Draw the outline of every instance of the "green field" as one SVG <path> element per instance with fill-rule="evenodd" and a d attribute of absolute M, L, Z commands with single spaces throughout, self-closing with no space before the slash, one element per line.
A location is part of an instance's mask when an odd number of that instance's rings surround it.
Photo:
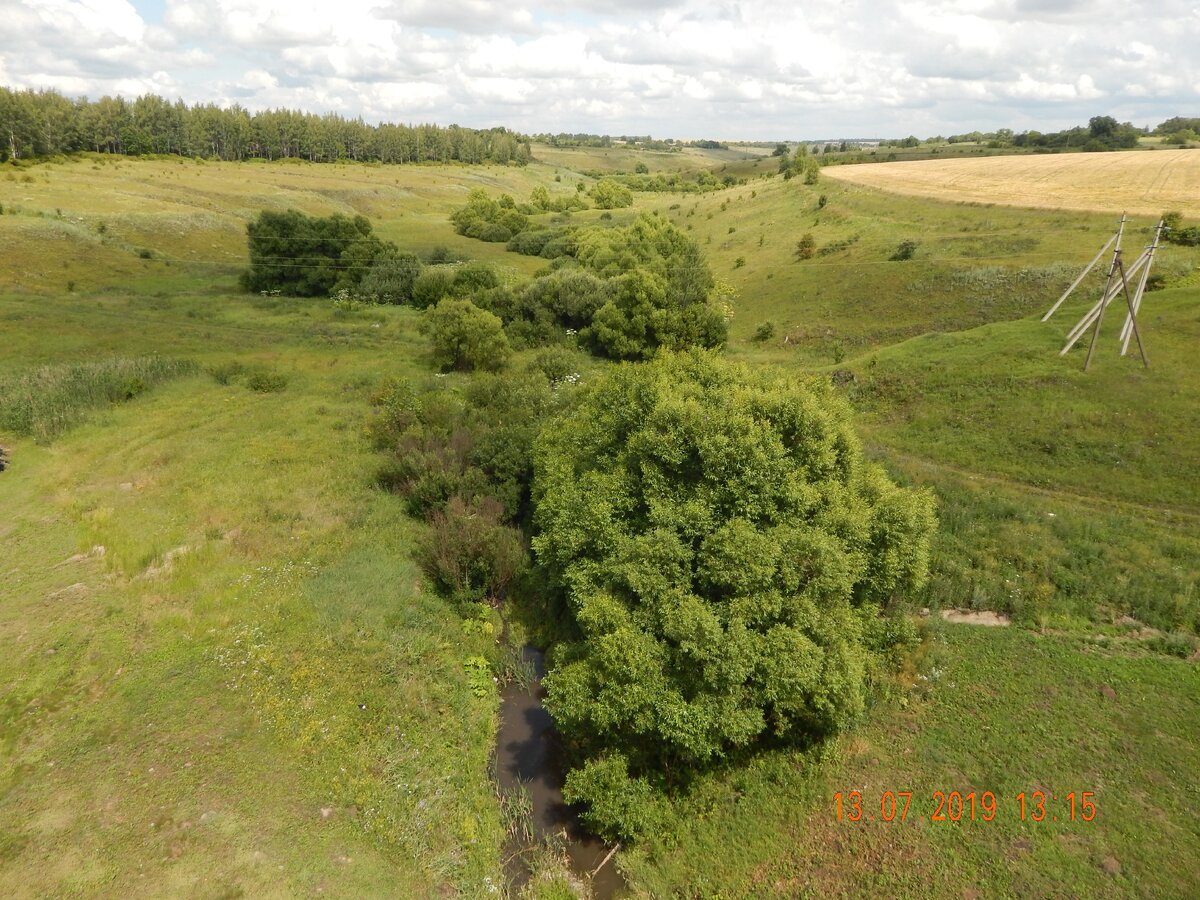
<path fill-rule="evenodd" d="M 499 693 L 477 696 L 466 663 L 495 645 L 431 590 L 411 557 L 421 525 L 373 483 L 379 460 L 362 435 L 372 393 L 388 376 L 427 377 L 433 366 L 415 311 L 238 293 L 235 277 L 246 262 L 244 224 L 262 208 L 365 214 L 381 236 L 420 252 L 441 246 L 494 263 L 510 282 L 532 275 L 544 262 L 456 235 L 447 214 L 476 185 L 524 198 L 536 186 L 573 193 L 581 171 L 712 170 L 747 182 L 705 195 L 642 194 L 612 221 L 657 209 L 696 238 L 733 300 L 729 355 L 754 364 L 833 374 L 854 403 L 865 444 L 900 480 L 934 489 L 940 518 L 931 583 L 916 603 L 934 610 L 910 690 L 875 707 L 861 727 L 820 751 L 769 754 L 738 776 L 704 783 L 677 835 L 617 853 L 635 895 L 822 896 L 876 889 L 882 896 L 1195 896 L 1200 855 L 1197 782 L 1200 699 L 1196 633 L 1200 630 L 1200 439 L 1194 426 L 1198 380 L 1190 358 L 1200 336 L 1200 253 L 1172 246 L 1155 263 L 1165 288 L 1148 295 L 1143 319 L 1151 369 L 1117 355 L 1115 315 L 1087 375 L 1079 352 L 1060 359 L 1061 338 L 1087 305 L 1081 296 L 1046 325 L 1038 317 L 1111 233 L 1115 215 L 958 204 L 897 196 L 824 178 L 812 187 L 772 176 L 774 161 L 707 155 L 537 148 L 529 168 L 238 163 L 86 158 L 0 170 L 0 409 L 33 373 L 67 382 L 71 365 L 157 356 L 194 363 L 121 403 L 99 405 L 41 441 L 0 426 L 11 464 L 0 476 L 0 683 L 0 891 L 9 896 L 488 896 L 503 885 L 501 812 L 489 772 Z M 884 791 L 911 791 L 928 819 L 932 791 L 992 791 L 1008 805 L 993 823 L 838 823 L 832 793 L 856 789 L 875 802 Z M 1016 793 L 1095 791 L 1095 822 L 1021 822 L 1013 813 Z M 1013 617 L 1009 629 L 940 625 L 938 608 L 992 609 Z M 811 231 L 819 253 L 796 261 L 796 241 Z M 918 242 L 913 260 L 887 260 L 902 240 Z M 220 376 L 236 361 L 261 381 Z M 1133 221 L 1128 247 L 1145 239 L 1146 217 Z"/>

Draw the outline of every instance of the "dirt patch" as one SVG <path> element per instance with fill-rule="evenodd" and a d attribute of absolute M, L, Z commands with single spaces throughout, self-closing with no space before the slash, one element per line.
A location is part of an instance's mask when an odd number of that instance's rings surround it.
<path fill-rule="evenodd" d="M 83 583 L 76 583 L 46 594 L 46 599 L 55 601 L 81 598 L 88 593 L 87 586 Z"/>
<path fill-rule="evenodd" d="M 1011 624 L 1010 619 L 1000 614 L 990 611 L 952 610 L 943 610 L 941 614 L 943 619 L 951 623 L 977 625 L 991 627 L 1005 627 Z"/>
<path fill-rule="evenodd" d="M 152 565 L 146 569 L 141 578 L 148 579 L 162 576 L 171 573 L 176 560 L 193 552 L 193 547 L 184 545 L 168 551 L 163 555 L 161 563 L 157 565 Z"/>
<path fill-rule="evenodd" d="M 103 558 L 106 554 L 106 547 L 102 545 L 95 545 L 86 553 L 82 553 L 76 554 L 57 564 L 55 568 L 59 568 L 64 566 L 81 563 L 87 560 Z"/>
<path fill-rule="evenodd" d="M 1101 685 L 1100 692 L 1107 700 L 1114 700 L 1118 697 L 1116 692 L 1110 685 Z"/>

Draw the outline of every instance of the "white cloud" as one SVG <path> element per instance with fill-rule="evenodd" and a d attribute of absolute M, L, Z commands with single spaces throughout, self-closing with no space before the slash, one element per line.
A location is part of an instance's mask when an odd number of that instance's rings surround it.
<path fill-rule="evenodd" d="M 1200 10 L 1193 0 L 1163 0 L 1156 4 L 1110 0 L 854 0 L 805 8 L 756 0 L 544 1 L 520 8 L 470 0 L 167 0 L 161 23 L 147 24 L 130 0 L 2 0 L 0 80 L 17 86 L 54 87 L 69 94 L 152 91 L 192 101 L 239 102 L 252 108 L 283 105 L 383 119 L 502 124 L 529 131 L 582 130 L 684 136 L 757 137 L 825 137 L 950 132 L 997 126 L 1059 128 L 1105 112 L 1143 124 L 1194 111 L 1200 76 L 1193 48 L 1200 43 Z"/>

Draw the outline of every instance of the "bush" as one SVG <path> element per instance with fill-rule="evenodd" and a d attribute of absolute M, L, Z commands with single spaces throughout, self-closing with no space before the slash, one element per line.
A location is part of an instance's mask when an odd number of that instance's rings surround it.
<path fill-rule="evenodd" d="M 429 519 L 430 531 L 420 542 L 419 554 L 422 567 L 434 585 L 464 607 L 472 603 L 501 600 L 507 589 L 523 568 L 526 558 L 519 531 L 501 524 L 503 508 L 495 499 L 487 498 L 472 502 L 454 495 L 443 509 L 433 512 Z"/>
<path fill-rule="evenodd" d="M 577 373 L 577 356 L 564 348 L 550 348 L 539 353 L 534 360 L 534 367 L 541 372 L 551 384 L 556 384 Z"/>
<path fill-rule="evenodd" d="M 467 300 L 444 298 L 427 311 L 422 326 L 431 339 L 435 365 L 443 371 L 453 369 L 464 371 L 479 369 L 494 371 L 503 367 L 512 353 L 500 319 L 493 314 L 479 308 Z"/>
<path fill-rule="evenodd" d="M 546 379 L 535 373 L 524 372 L 512 375 L 480 375 L 470 380 L 462 396 L 438 389 L 418 394 L 407 382 L 388 382 L 372 399 L 374 411 L 365 431 L 375 448 L 388 451 L 390 457 L 378 476 L 381 486 L 405 495 L 411 514 L 426 517 L 444 508 L 452 496 L 474 505 L 489 496 L 502 505 L 505 521 L 513 522 L 523 517 L 529 509 L 529 487 L 532 476 L 532 446 L 540 423 L 558 398 Z"/>
<path fill-rule="evenodd" d="M 209 373 L 219 385 L 228 385 L 237 381 L 245 374 L 246 368 L 241 362 L 233 361 L 213 366 L 208 369 Z"/>
<path fill-rule="evenodd" d="M 816 242 L 814 236 L 810 233 L 805 233 L 797 243 L 794 255 L 798 260 L 803 260 L 810 259 L 814 256 L 816 248 Z"/>
<path fill-rule="evenodd" d="M 388 254 L 376 260 L 362 280 L 360 287 L 360 294 L 375 298 L 380 302 L 395 304 L 408 304 L 413 302 L 415 284 L 422 273 L 423 266 L 419 257 L 415 254 L 408 252 Z"/>
<path fill-rule="evenodd" d="M 411 304 L 419 309 L 425 309 L 434 305 L 444 298 L 453 294 L 454 274 L 452 269 L 442 266 L 434 266 L 426 269 L 416 278 L 413 284 Z"/>
<path fill-rule="evenodd" d="M 452 292 L 456 297 L 469 297 L 479 292 L 496 288 L 501 284 L 499 276 L 487 263 L 476 261 L 464 264 L 453 273 Z"/>
<path fill-rule="evenodd" d="M 640 817 L 663 795 L 683 790 L 695 774 L 752 751 L 766 741 L 800 744 L 831 734 L 853 722 L 865 710 L 868 672 L 893 650 L 890 637 L 904 639 L 904 628 L 880 628 L 876 621 L 926 579 L 934 516 L 931 496 L 894 487 L 880 468 L 866 460 L 850 424 L 848 407 L 824 379 L 801 385 L 790 375 L 735 366 L 709 353 L 661 354 L 648 364 L 616 367 L 582 395 L 567 413 L 544 424 L 534 449 L 535 549 L 549 584 L 557 591 L 576 636 L 553 647 L 545 680 L 546 706 L 574 752 L 568 782 L 571 799 L 588 804 L 588 822 L 604 836 L 636 836 L 652 824 Z"/>
<path fill-rule="evenodd" d="M 633 205 L 633 193 L 623 185 L 612 179 L 602 179 L 594 185 L 589 193 L 596 208 L 605 210 L 629 207 Z"/>
<path fill-rule="evenodd" d="M 915 256 L 918 244 L 913 240 L 904 240 L 899 244 L 894 252 L 888 259 L 892 261 L 902 261 L 911 260 Z"/>
<path fill-rule="evenodd" d="M 1185 246 L 1200 246 L 1200 226 L 1184 227 L 1182 213 L 1174 211 L 1164 213 L 1162 217 L 1164 227 L 1163 239 L 1169 243 Z"/>
<path fill-rule="evenodd" d="M 438 245 L 425 254 L 425 262 L 430 265 L 444 265 L 462 261 L 466 259 L 463 255 L 443 245 Z"/>
<path fill-rule="evenodd" d="M 503 194 L 497 199 L 491 198 L 482 188 L 474 188 L 468 194 L 467 203 L 451 213 L 451 220 L 459 234 L 490 242 L 507 242 L 514 235 L 527 229 L 530 224 L 528 218 L 517 210 L 515 202 L 511 196 Z"/>
<path fill-rule="evenodd" d="M 248 389 L 261 393 L 276 393 L 281 392 L 286 388 L 289 381 L 288 377 L 284 374 L 263 369 L 259 369 L 250 372 L 244 379 L 244 384 Z"/>
<path fill-rule="evenodd" d="M 571 236 L 574 230 L 570 228 L 542 228 L 526 231 L 514 236 L 507 245 L 508 250 L 530 256 L 540 256 L 547 259 L 553 259 L 573 254 L 574 246 Z"/>
<path fill-rule="evenodd" d="M 756 342 L 764 342 L 769 340 L 774 337 L 776 331 L 774 323 L 769 320 L 760 324 L 756 329 L 753 338 Z"/>

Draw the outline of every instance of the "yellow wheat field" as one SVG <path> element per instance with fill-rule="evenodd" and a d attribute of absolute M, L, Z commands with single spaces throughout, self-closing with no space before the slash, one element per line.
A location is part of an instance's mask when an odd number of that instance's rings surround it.
<path fill-rule="evenodd" d="M 1121 152 L 985 157 L 827 167 L 822 173 L 834 178 L 903 194 L 957 201 L 995 203 L 1017 206 L 1093 210 L 1155 215 L 1169 209 L 1192 215 L 1200 214 L 1200 150 L 1162 150 Z"/>

